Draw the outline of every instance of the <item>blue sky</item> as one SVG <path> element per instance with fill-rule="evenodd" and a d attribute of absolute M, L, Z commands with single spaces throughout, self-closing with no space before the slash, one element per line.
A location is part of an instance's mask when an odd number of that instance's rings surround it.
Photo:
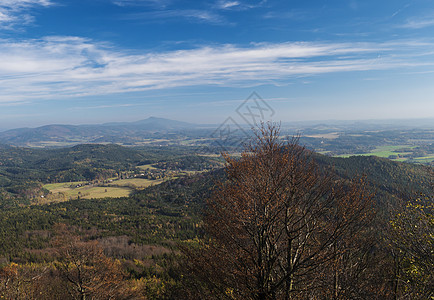
<path fill-rule="evenodd" d="M 290 121 L 344 119 L 425 118 L 434 116 L 434 2 L 426 0 L 416 1 L 359 1 L 353 0 L 329 1 L 219 0 L 197 1 L 157 0 L 0 0 L 0 129 L 57 123 L 77 124 L 135 120 L 156 116 L 198 123 L 218 123 L 235 114 L 237 107 L 254 91 L 261 95 L 276 112 L 274 120 Z"/>

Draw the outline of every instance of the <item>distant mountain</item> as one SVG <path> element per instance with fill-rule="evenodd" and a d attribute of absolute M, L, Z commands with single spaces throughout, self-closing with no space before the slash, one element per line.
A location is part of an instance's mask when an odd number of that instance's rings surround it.
<path fill-rule="evenodd" d="M 168 134 L 180 133 L 187 130 L 193 130 L 200 127 L 199 125 L 162 118 L 151 117 L 140 121 L 128 122 L 109 123 L 94 125 L 50 125 L 34 128 L 22 128 L 9 130 L 4 132 L 0 132 L 0 143 L 18 146 L 66 146 L 85 143 L 113 143 L 134 144 L 144 139 L 151 138 L 163 138 Z"/>

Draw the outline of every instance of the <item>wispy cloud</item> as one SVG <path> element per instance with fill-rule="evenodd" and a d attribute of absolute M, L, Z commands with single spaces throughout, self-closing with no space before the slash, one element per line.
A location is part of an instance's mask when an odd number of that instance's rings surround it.
<path fill-rule="evenodd" d="M 261 0 L 263 1 L 251 1 L 231 0 L 218 0 L 215 5 L 216 9 L 228 10 L 245 10 L 260 7 L 266 4 L 267 1 Z"/>
<path fill-rule="evenodd" d="M 112 0 L 113 4 L 120 6 L 148 6 L 160 8 L 164 8 L 168 6 L 172 1 L 170 0 Z"/>
<path fill-rule="evenodd" d="M 434 15 L 432 15 L 432 16 L 420 18 L 414 18 L 408 19 L 406 23 L 405 23 L 401 26 L 399 26 L 403 28 L 418 29 L 434 26 Z"/>
<path fill-rule="evenodd" d="M 33 21 L 33 17 L 30 11 L 33 8 L 39 6 L 47 7 L 53 5 L 53 2 L 50 0 L 0 0 L 0 28 L 6 29 L 10 29 L 17 25 L 25 25 L 30 23 Z"/>
<path fill-rule="evenodd" d="M 401 8 L 395 11 L 391 16 L 392 18 L 398 15 L 399 14 L 400 14 L 409 7 L 411 6 L 411 3 L 408 3 L 406 4 Z"/>
<path fill-rule="evenodd" d="M 238 1 L 219 1 L 218 6 L 219 8 L 224 9 L 229 9 L 231 8 L 240 6 L 240 2 Z"/>
<path fill-rule="evenodd" d="M 221 16 L 211 11 L 194 9 L 185 9 L 181 10 L 177 10 L 160 10 L 145 12 L 140 13 L 130 14 L 124 17 L 126 19 L 142 20 L 147 22 L 160 21 L 164 21 L 168 19 L 184 19 L 191 20 L 195 22 L 201 22 L 215 24 L 223 24 L 227 21 Z"/>
<path fill-rule="evenodd" d="M 133 92 L 187 86 L 213 85 L 220 86 L 252 86 L 266 83 L 273 84 L 286 84 L 295 78 L 337 72 L 347 72 L 433 65 L 434 59 L 428 55 L 418 58 L 427 48 L 431 49 L 433 45 L 419 42 L 403 41 L 396 41 L 385 43 L 366 43 L 362 44 L 338 43 L 275 43 L 253 44 L 248 47 L 240 47 L 233 45 L 205 46 L 196 49 L 161 52 L 135 53 L 77 37 L 49 37 L 39 40 L 0 40 L 0 102 L 6 103 L 47 99 L 63 99 L 83 96 Z"/>
<path fill-rule="evenodd" d="M 166 22 L 169 20 L 188 20 L 192 22 L 206 23 L 216 25 L 233 25 L 234 23 L 229 22 L 224 16 L 223 12 L 232 10 L 237 11 L 241 11 L 263 6 L 266 2 L 265 0 L 259 1 L 250 1 L 250 2 L 239 0 L 218 0 L 213 3 L 192 2 L 192 4 L 180 8 L 180 6 L 175 7 L 173 1 L 169 0 L 112 0 L 115 5 L 122 6 L 145 6 L 152 8 L 135 13 L 131 13 L 123 17 L 124 19 L 133 20 L 140 20 L 146 22 Z"/>

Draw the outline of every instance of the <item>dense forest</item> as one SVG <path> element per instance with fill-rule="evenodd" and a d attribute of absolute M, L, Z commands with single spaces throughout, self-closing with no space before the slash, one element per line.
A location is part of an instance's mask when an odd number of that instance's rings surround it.
<path fill-rule="evenodd" d="M 154 165 L 156 169 L 167 170 L 177 170 L 200 171 L 211 169 L 222 166 L 221 159 L 196 155 L 190 149 L 178 147 L 157 147 L 131 148 L 114 145 L 83 144 L 69 148 L 49 149 L 24 148 L 0 145 L 0 200 L 0 208 L 7 205 L 30 204 L 32 199 L 45 195 L 49 192 L 43 189 L 43 184 L 61 182 L 100 181 L 119 176 L 126 173 L 141 174 L 144 170 L 138 169 L 139 165 Z"/>
<path fill-rule="evenodd" d="M 226 157 L 226 168 L 219 168 L 222 159 L 196 155 L 183 148 L 129 148 L 113 145 L 87 145 L 48 150 L 1 146 L 0 151 L 0 296 L 6 299 L 255 299 L 428 299 L 432 297 L 433 279 L 431 272 L 433 265 L 433 167 L 396 162 L 376 157 L 333 158 L 310 152 L 294 143 L 285 144 L 275 140 L 268 144 L 276 150 L 268 151 L 264 141 L 270 135 L 263 135 L 254 147 L 238 158 Z M 260 216 L 261 211 L 251 211 L 251 207 L 242 208 L 252 192 L 258 199 L 274 197 L 260 194 L 265 190 L 261 182 L 267 182 L 266 187 L 275 186 L 273 194 L 281 195 L 279 199 L 287 199 L 289 194 L 310 191 L 297 197 L 311 201 L 288 204 L 296 211 L 307 208 L 304 220 L 311 220 L 299 228 L 311 228 L 292 240 L 302 243 L 303 254 L 291 270 L 277 265 L 288 263 L 288 259 L 268 255 L 269 276 L 256 267 L 244 269 L 238 264 L 246 259 L 241 249 L 251 249 L 250 239 L 242 233 L 244 229 L 271 221 L 262 215 L 262 222 L 246 216 Z M 43 191 L 42 184 L 65 181 L 105 179 L 126 171 L 135 172 L 137 166 L 150 164 L 156 168 L 200 171 L 154 185 L 123 198 L 80 199 L 57 203 L 37 204 L 32 200 L 34 195 Z M 229 205 L 231 209 L 219 218 L 220 209 Z M 265 210 L 281 208 L 279 200 Z M 237 225 L 229 231 L 222 230 L 228 224 Z M 277 240 L 272 244 L 288 243 L 289 239 Z M 296 192 L 287 187 L 300 186 Z M 263 278 L 260 286 L 254 278 Z M 237 237 L 237 244 L 227 241 Z M 242 201 L 234 207 L 235 199 Z M 287 185 L 289 178 L 296 181 Z M 302 235 L 307 238 L 303 241 L 298 239 Z"/>

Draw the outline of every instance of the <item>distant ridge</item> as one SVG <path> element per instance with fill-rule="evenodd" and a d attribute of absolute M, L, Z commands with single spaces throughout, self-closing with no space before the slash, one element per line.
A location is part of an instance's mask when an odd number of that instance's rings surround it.
<path fill-rule="evenodd" d="M 0 144 L 4 144 L 20 146 L 44 145 L 48 146 L 52 143 L 59 146 L 62 142 L 66 146 L 84 143 L 127 143 L 149 137 L 158 132 L 163 135 L 170 132 L 176 133 L 186 130 L 193 130 L 201 125 L 162 118 L 150 117 L 149 118 L 137 121 L 129 122 L 116 122 L 92 125 L 65 125 L 59 124 L 47 125 L 35 128 L 20 128 L 8 130 L 0 133 Z"/>

